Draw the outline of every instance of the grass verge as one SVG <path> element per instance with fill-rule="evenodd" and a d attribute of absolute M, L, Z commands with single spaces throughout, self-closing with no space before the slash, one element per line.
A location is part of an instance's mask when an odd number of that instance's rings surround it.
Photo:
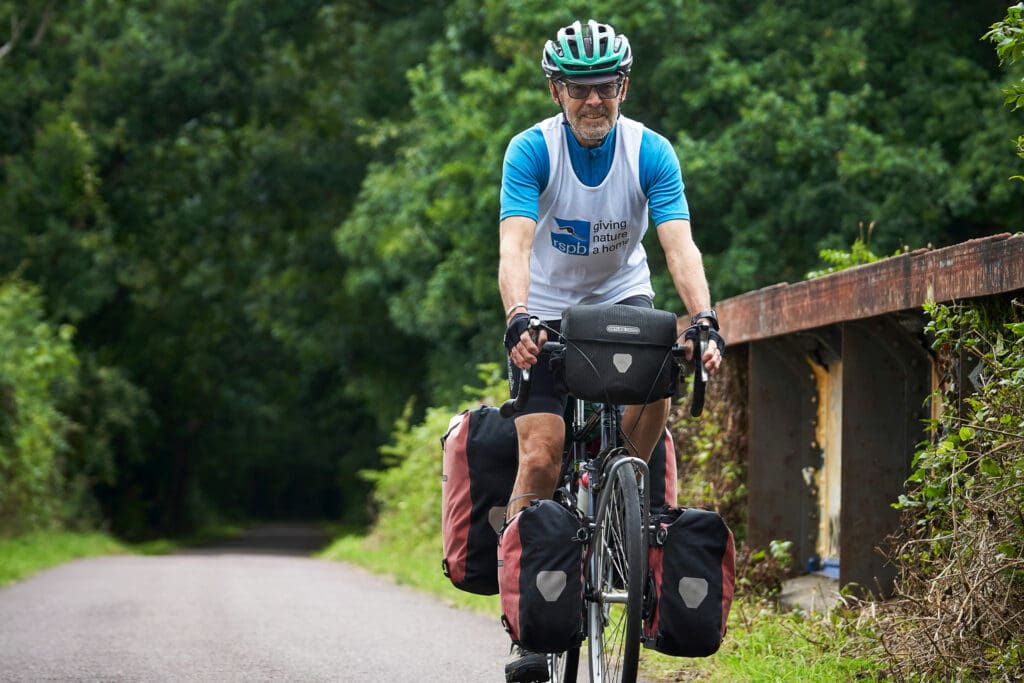
<path fill-rule="evenodd" d="M 114 554 L 134 554 L 153 555 L 168 554 L 181 548 L 198 546 L 220 539 L 238 535 L 245 528 L 234 525 L 218 525 L 209 527 L 186 538 L 176 539 L 163 538 L 134 544 L 123 542 L 108 534 L 100 532 L 78 532 L 55 530 L 40 530 L 13 537 L 0 537 L 0 587 L 26 578 L 37 572 L 75 559 Z"/>
<path fill-rule="evenodd" d="M 345 531 L 317 556 L 321 558 L 349 562 L 363 567 L 375 573 L 389 576 L 398 583 L 429 593 L 450 604 L 494 617 L 496 628 L 502 629 L 499 619 L 501 612 L 498 596 L 484 596 L 467 593 L 455 589 L 443 574 L 440 565 L 441 549 L 428 546 L 401 548 L 382 542 L 378 536 L 367 536 L 355 531 Z"/>
<path fill-rule="evenodd" d="M 10 538 L 0 538 L 0 586 L 4 586 L 27 577 L 41 570 L 78 558 L 132 552 L 130 547 L 106 534 L 97 532 L 88 533 L 46 530 L 33 532 Z"/>

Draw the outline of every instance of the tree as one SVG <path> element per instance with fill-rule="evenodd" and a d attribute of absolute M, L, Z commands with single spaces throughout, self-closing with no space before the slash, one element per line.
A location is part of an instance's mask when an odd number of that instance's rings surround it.
<path fill-rule="evenodd" d="M 1002 64 L 1011 66 L 1024 58 L 1024 3 L 1019 3 L 1008 8 L 1006 17 L 1002 21 L 994 23 L 990 30 L 982 37 L 996 44 L 996 50 Z M 1007 96 L 1005 101 L 1006 105 L 1013 105 L 1013 112 L 1024 106 L 1024 77 L 1014 82 L 1004 91 Z M 1017 155 L 1024 159 L 1024 136 L 1017 136 Z M 1024 176 L 1016 175 L 1013 179 L 1024 180 Z"/>

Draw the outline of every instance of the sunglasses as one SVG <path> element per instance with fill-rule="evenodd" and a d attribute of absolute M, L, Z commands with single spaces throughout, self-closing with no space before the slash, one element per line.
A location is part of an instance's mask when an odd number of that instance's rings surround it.
<path fill-rule="evenodd" d="M 588 98 L 592 90 L 596 90 L 598 95 L 602 99 L 612 99 L 618 96 L 622 87 L 623 81 L 621 79 L 610 82 L 593 85 L 585 85 L 566 80 L 560 81 L 570 98 L 584 100 Z"/>

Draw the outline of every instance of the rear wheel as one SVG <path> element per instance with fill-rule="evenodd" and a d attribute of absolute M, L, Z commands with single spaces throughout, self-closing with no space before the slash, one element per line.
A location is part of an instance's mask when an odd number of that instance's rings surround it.
<path fill-rule="evenodd" d="M 637 674 L 642 623 L 641 616 L 646 560 L 646 544 L 635 468 L 627 464 L 614 468 L 600 495 L 596 514 L 593 553 L 589 566 L 593 598 L 588 604 L 588 625 L 590 680 L 594 683 L 633 683 Z"/>

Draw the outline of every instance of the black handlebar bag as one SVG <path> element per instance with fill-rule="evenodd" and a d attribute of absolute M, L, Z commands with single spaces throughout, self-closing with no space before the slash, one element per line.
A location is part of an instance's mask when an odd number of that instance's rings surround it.
<path fill-rule="evenodd" d="M 678 368 L 671 351 L 677 337 L 675 315 L 667 311 L 624 305 L 579 305 L 568 308 L 563 314 L 561 328 L 565 349 L 560 362 L 562 379 L 568 392 L 582 400 L 625 405 L 646 404 L 673 395 L 676 388 Z"/>

